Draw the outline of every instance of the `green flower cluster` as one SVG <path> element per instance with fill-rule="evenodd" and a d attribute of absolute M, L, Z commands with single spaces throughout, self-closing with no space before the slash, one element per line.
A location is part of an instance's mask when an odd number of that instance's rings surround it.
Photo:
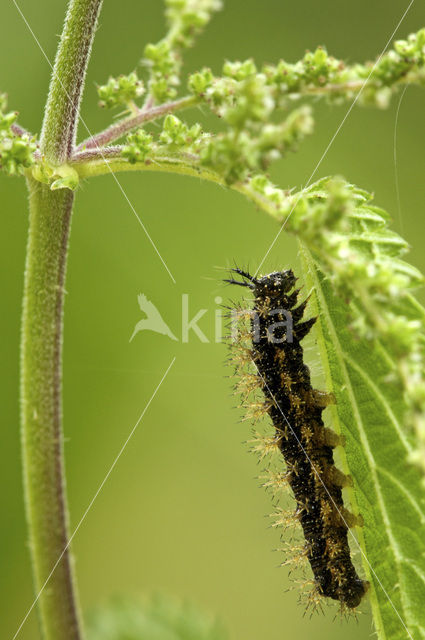
<path fill-rule="evenodd" d="M 172 150 L 182 150 L 189 152 L 198 149 L 204 137 L 202 132 L 202 128 L 200 124 L 196 124 L 190 127 L 174 115 L 169 114 L 164 120 L 163 129 L 160 135 L 160 142 Z"/>
<path fill-rule="evenodd" d="M 187 48 L 193 46 L 195 37 L 205 28 L 210 20 L 213 13 L 220 10 L 222 6 L 221 0 L 166 0 L 166 15 L 169 27 L 169 38 L 173 47 Z"/>
<path fill-rule="evenodd" d="M 193 45 L 194 39 L 208 23 L 214 12 L 220 9 L 222 5 L 219 0 L 166 0 L 166 13 L 169 29 L 168 33 L 165 38 L 156 44 L 149 44 L 145 47 L 143 63 L 150 68 L 149 92 L 155 102 L 162 103 L 167 100 L 175 98 L 177 94 L 177 88 L 180 83 L 180 75 L 182 63 L 182 50 Z"/>
<path fill-rule="evenodd" d="M 263 72 L 267 79 L 267 84 L 275 90 L 275 95 L 281 99 L 288 94 L 294 95 L 307 93 L 310 89 L 318 87 L 325 87 L 326 85 L 345 84 L 349 81 L 350 73 L 349 68 L 341 61 L 328 54 L 325 48 L 319 47 L 313 52 L 307 51 L 303 58 L 295 63 L 289 63 L 283 60 L 276 65 L 267 65 L 263 67 Z"/>
<path fill-rule="evenodd" d="M 157 103 L 162 103 L 168 100 L 175 98 L 177 94 L 177 88 L 180 82 L 179 77 L 181 66 L 181 62 L 180 58 L 168 40 L 165 39 L 156 44 L 147 44 L 144 51 L 144 64 L 150 68 L 149 93 Z"/>
<path fill-rule="evenodd" d="M 153 149 L 153 137 L 143 129 L 139 129 L 139 130 L 128 135 L 126 143 L 122 149 L 122 156 L 128 160 L 132 164 L 145 161 Z"/>
<path fill-rule="evenodd" d="M 335 101 L 349 98 L 364 88 L 358 100 L 364 104 L 373 104 L 381 107 L 386 106 L 393 90 L 402 82 L 425 82 L 425 29 L 405 40 L 396 42 L 394 48 L 380 58 L 376 64 L 347 66 L 341 61 L 331 56 L 321 46 L 312 52 L 307 52 L 301 60 L 294 64 L 283 61 L 274 66 L 266 64 L 260 72 L 252 59 L 224 63 L 221 77 L 214 77 L 210 69 L 205 68 L 189 77 L 188 86 L 190 91 L 229 126 L 224 133 L 210 136 L 200 153 L 201 163 L 218 172 L 229 183 L 242 181 L 257 171 L 265 170 L 271 161 L 279 158 L 289 149 L 294 149 L 304 136 L 311 132 L 313 125 L 312 113 L 305 108 L 291 112 L 283 123 L 272 125 L 272 120 L 279 109 L 287 109 L 292 101 L 307 94 L 324 95 Z"/>
<path fill-rule="evenodd" d="M 277 160 L 290 151 L 296 150 L 299 144 L 313 129 L 313 120 L 309 106 L 304 106 L 291 112 L 285 120 L 277 124 L 266 124 L 259 128 L 253 127 L 251 131 L 231 129 L 227 132 L 206 138 L 205 143 L 200 150 L 200 158 L 201 164 L 215 171 L 224 178 L 228 184 L 246 181 L 253 173 L 266 170 L 272 161 Z"/>
<path fill-rule="evenodd" d="M 379 80 L 384 85 L 390 86 L 404 78 L 413 72 L 422 82 L 425 82 L 425 27 L 416 33 L 410 34 L 406 40 L 399 40 L 394 43 L 394 48 L 382 57 L 372 75 L 373 79 Z"/>
<path fill-rule="evenodd" d="M 128 106 L 135 100 L 143 95 L 145 91 L 144 84 L 138 77 L 136 72 L 133 72 L 128 75 L 121 75 L 117 77 L 109 77 L 108 82 L 104 85 L 98 86 L 97 90 L 100 100 L 99 104 L 101 107 L 112 108 L 119 106 Z"/>
<path fill-rule="evenodd" d="M 154 151 L 156 155 L 172 155 L 191 154 L 191 161 L 214 171 L 229 184 L 246 180 L 252 173 L 266 169 L 271 162 L 279 158 L 288 151 L 295 149 L 304 136 L 312 132 L 313 122 L 309 106 L 304 106 L 291 112 L 286 120 L 278 124 L 268 124 L 259 129 L 255 136 L 244 131 L 238 132 L 231 130 L 225 133 L 213 135 L 203 133 L 201 124 L 188 125 L 172 114 L 167 115 L 163 124 L 163 129 L 159 137 L 159 143 L 154 145 L 152 136 L 142 129 L 127 136 L 127 143 L 122 150 L 122 155 L 132 163 L 143 161 Z"/>
<path fill-rule="evenodd" d="M 273 89 L 267 85 L 267 79 L 265 75 L 257 72 L 257 68 L 251 59 L 244 62 L 225 63 L 223 67 L 223 77 L 214 78 L 210 70 L 206 69 L 190 76 L 188 84 L 191 91 L 202 98 L 214 112 L 230 126 L 238 129 L 242 129 L 253 124 L 268 121 L 276 106 Z"/>
<path fill-rule="evenodd" d="M 281 60 L 277 65 L 266 65 L 259 71 L 251 59 L 241 62 L 225 62 L 221 77 L 213 77 L 208 68 L 190 76 L 188 85 L 191 92 L 200 97 L 221 117 L 232 126 L 243 128 L 249 121 L 267 120 L 274 108 L 288 108 L 288 96 L 293 100 L 310 94 L 327 96 L 330 101 L 339 102 L 351 98 L 362 89 L 359 99 L 360 104 L 386 107 L 393 92 L 403 83 L 425 84 L 425 28 L 405 39 L 396 41 L 393 48 L 374 63 L 348 65 L 328 54 L 324 47 L 319 47 L 314 51 L 307 51 L 303 58 L 294 64 Z"/>
<path fill-rule="evenodd" d="M 13 126 L 18 116 L 17 112 L 6 112 L 7 106 L 7 100 L 5 95 L 1 93 L 0 98 L 0 169 L 10 176 L 22 174 L 26 168 L 31 167 L 34 163 L 34 154 L 37 147 L 35 140 L 29 134 L 23 133 L 21 136 L 13 131 Z"/>
<path fill-rule="evenodd" d="M 215 78 L 209 69 L 205 69 L 189 77 L 189 89 L 206 103 L 228 126 L 228 131 L 211 137 L 201 154 L 201 163 L 219 173 L 229 183 L 245 180 L 249 175 L 260 170 L 265 170 L 272 161 L 278 159 L 289 150 L 293 150 L 304 137 L 312 132 L 313 122 L 311 110 L 306 106 L 291 112 L 284 121 L 276 124 L 270 122 L 278 105 L 275 98 L 276 91 L 274 86 L 269 85 L 265 73 L 258 73 L 255 63 L 250 59 L 243 62 L 226 62 L 223 67 L 223 77 Z"/>
<path fill-rule="evenodd" d="M 325 178 L 306 189 L 297 193 L 285 191 L 277 187 L 263 174 L 258 174 L 249 179 L 247 185 L 248 195 L 276 218 L 284 223 L 287 230 L 299 236 L 310 245 L 319 242 L 324 228 L 331 233 L 337 230 L 341 233 L 348 230 L 347 215 L 351 208 L 353 200 L 352 187 L 341 178 Z M 333 237 L 327 234 L 327 242 L 333 246 L 335 242 Z"/>
<path fill-rule="evenodd" d="M 152 135 L 143 129 L 141 129 L 127 136 L 126 145 L 122 148 L 121 155 L 125 158 L 132 164 L 139 162 L 146 162 L 154 153 L 156 157 L 174 155 L 182 152 L 187 153 L 193 153 L 199 151 L 206 136 L 202 131 L 201 125 L 197 124 L 189 126 L 173 115 L 169 113 L 164 120 L 163 128 L 159 136 L 159 143 L 155 143 Z"/>
<path fill-rule="evenodd" d="M 349 65 L 329 55 L 325 48 L 319 47 L 313 52 L 307 52 L 303 58 L 294 64 L 281 61 L 276 65 L 266 65 L 263 69 L 269 85 L 276 88 L 276 99 L 286 106 L 285 96 L 290 95 L 294 98 L 310 93 L 327 95 L 331 100 L 340 102 L 345 99 L 350 98 L 367 82 L 359 98 L 359 104 L 386 107 L 392 94 L 400 84 L 412 83 L 425 84 L 425 28 L 416 33 L 409 36 L 407 40 L 396 41 L 393 48 L 373 63 Z"/>
<path fill-rule="evenodd" d="M 200 97 L 204 97 L 207 90 L 212 86 L 214 79 L 211 69 L 205 68 L 189 76 L 188 83 L 188 87 L 190 92 Z"/>
<path fill-rule="evenodd" d="M 337 228 L 331 233 L 321 234 L 320 241 L 315 242 L 314 249 L 327 274 L 344 297 L 352 300 L 361 313 L 356 313 L 352 326 L 362 336 L 370 340 L 379 340 L 395 358 L 394 382 L 402 389 L 408 410 L 405 423 L 415 430 L 418 444 L 414 462 L 424 465 L 425 455 L 425 391 L 424 366 L 425 350 L 423 336 L 423 316 L 418 312 L 418 308 L 411 295 L 413 289 L 424 284 L 424 277 L 419 271 L 404 261 L 402 257 L 408 250 L 408 245 L 401 237 L 388 228 L 388 214 L 372 204 L 372 195 L 350 186 L 352 194 L 351 201 L 346 207 L 345 228 Z"/>

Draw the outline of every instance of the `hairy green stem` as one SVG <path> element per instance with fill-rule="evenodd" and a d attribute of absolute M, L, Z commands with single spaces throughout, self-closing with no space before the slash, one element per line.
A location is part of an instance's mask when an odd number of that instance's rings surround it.
<path fill-rule="evenodd" d="M 70 190 L 51 191 L 49 187 L 28 177 L 30 200 L 30 218 L 24 289 L 21 358 L 21 398 L 24 481 L 30 545 L 36 592 L 44 640 L 81 640 L 82 634 L 75 583 L 69 546 L 68 515 L 65 486 L 62 423 L 62 346 L 64 290 L 69 233 L 74 196 Z M 51 164 L 59 165 L 65 162 L 73 153 L 81 97 L 86 70 L 102 0 L 70 0 L 52 77 L 41 137 L 41 151 Z"/>
<path fill-rule="evenodd" d="M 70 0 L 64 27 L 56 57 L 42 129 L 40 146 L 47 159 L 55 164 L 60 164 L 64 162 L 71 156 L 74 147 L 81 99 L 88 61 L 96 28 L 98 17 L 103 0 Z"/>
<path fill-rule="evenodd" d="M 77 172 L 81 179 L 113 173 L 119 172 L 150 171 L 162 171 L 198 177 L 224 185 L 225 181 L 219 174 L 207 168 L 201 167 L 197 160 L 192 161 L 189 154 L 173 155 L 159 155 L 143 162 L 130 163 L 121 154 L 121 147 L 108 147 L 93 153 L 84 152 L 73 158 L 72 166 Z M 85 158 L 89 158 L 88 162 Z"/>
<path fill-rule="evenodd" d="M 30 532 L 30 544 L 37 597 L 41 590 L 38 601 L 43 632 L 47 640 L 78 640 L 81 636 L 77 598 L 68 541 L 68 522 L 64 476 L 61 395 L 61 368 L 62 320 L 66 259 L 73 198 L 73 192 L 68 190 L 52 191 L 45 185 L 29 180 L 30 202 L 30 223 L 25 278 L 22 344 L 21 378 L 22 440 L 27 515 Z"/>

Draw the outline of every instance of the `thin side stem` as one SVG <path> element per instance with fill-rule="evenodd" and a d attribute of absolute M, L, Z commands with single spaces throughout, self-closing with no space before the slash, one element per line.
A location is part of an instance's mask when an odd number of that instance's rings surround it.
<path fill-rule="evenodd" d="M 27 135 L 32 138 L 31 134 L 18 124 L 17 123 L 13 123 L 11 127 L 12 132 L 17 136 L 22 136 Z"/>
<path fill-rule="evenodd" d="M 211 170 L 200 166 L 197 157 L 192 158 L 190 154 L 175 156 L 158 155 L 143 162 L 129 163 L 121 154 L 121 147 L 109 147 L 104 150 L 110 150 L 110 153 L 103 154 L 103 150 L 87 152 L 90 161 L 81 161 L 87 157 L 86 153 L 78 154 L 74 159 L 72 166 L 78 173 L 80 179 L 103 175 L 108 175 L 112 172 L 135 171 L 146 171 L 167 172 L 198 177 L 211 181 L 224 186 L 226 181 L 218 174 Z"/>
<path fill-rule="evenodd" d="M 261 209 L 270 215 L 279 222 L 284 221 L 278 206 L 271 202 L 260 193 L 252 188 L 248 182 L 238 182 L 228 185 L 223 177 L 214 171 L 201 165 L 197 156 L 189 153 L 172 156 L 157 155 L 143 162 L 131 163 L 121 155 L 122 147 L 116 146 L 108 147 L 104 150 L 91 150 L 75 155 L 72 164 L 73 168 L 78 172 L 80 179 L 84 179 L 96 176 L 108 175 L 112 172 L 133 172 L 137 171 L 164 172 L 190 176 L 203 179 L 239 192 L 245 196 Z M 288 196 L 291 202 L 295 202 L 296 198 Z"/>
<path fill-rule="evenodd" d="M 120 145 L 113 146 L 109 146 L 101 148 L 89 149 L 75 153 L 71 159 L 71 163 L 86 163 L 95 160 L 95 161 L 99 160 L 103 161 L 103 159 L 120 157 L 123 147 Z"/>
<path fill-rule="evenodd" d="M 159 105 L 154 107 L 150 106 L 148 108 L 140 109 L 138 113 L 122 120 L 112 125 L 103 131 L 86 140 L 79 144 L 76 150 L 77 153 L 89 149 L 96 149 L 109 144 L 121 138 L 127 133 L 139 126 L 148 122 L 153 121 L 170 113 L 196 106 L 201 100 L 196 96 L 189 96 L 176 101 Z"/>
<path fill-rule="evenodd" d="M 30 218 L 24 289 L 21 355 L 21 408 L 25 498 L 36 595 L 44 640 L 81 640 L 82 634 L 76 585 L 69 546 L 68 515 L 65 485 L 62 424 L 62 349 L 64 292 L 68 245 L 74 195 L 69 189 L 51 191 L 48 186 L 37 182 L 29 176 L 27 181 L 30 198 Z M 51 164 L 64 164 L 73 152 L 80 103 L 86 70 L 102 0 L 70 0 L 56 59 L 47 102 L 40 145 L 42 153 Z"/>

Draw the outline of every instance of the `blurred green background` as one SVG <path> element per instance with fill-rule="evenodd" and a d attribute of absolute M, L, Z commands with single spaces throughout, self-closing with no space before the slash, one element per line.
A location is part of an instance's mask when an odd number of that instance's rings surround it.
<path fill-rule="evenodd" d="M 174 286 L 112 178 L 98 178 L 84 185 L 78 194 L 72 232 L 65 315 L 64 396 L 67 480 L 72 523 L 76 525 L 174 355 L 176 362 L 75 539 L 74 549 L 82 602 L 85 610 L 117 593 L 165 592 L 189 599 L 222 618 L 232 640 L 280 640 L 293 634 L 298 638 L 367 638 L 373 632 L 369 613 L 347 623 L 334 620 L 334 610 L 310 619 L 297 604 L 298 590 L 291 591 L 286 569 L 277 570 L 279 538 L 265 517 L 271 512 L 270 497 L 258 487 L 258 465 L 243 443 L 249 436 L 249 425 L 240 423 L 225 365 L 226 347 L 216 343 L 201 344 L 194 335 L 186 345 L 146 331 L 128 343 L 134 326 L 141 316 L 136 297 L 141 291 L 154 301 L 176 334 L 180 332 L 180 293 L 190 293 L 190 310 L 209 309 L 199 326 L 213 340 L 215 297 L 233 295 L 221 283 L 222 273 L 215 268 L 233 264 L 258 266 L 277 230 L 274 222 L 236 194 L 189 178 L 150 174 L 120 176 L 123 186 L 178 282 Z M 188 71 L 208 64 L 218 73 L 225 57 L 237 60 L 252 56 L 259 62 L 300 58 L 306 49 L 325 43 L 330 52 L 349 61 L 370 59 L 382 50 L 407 6 L 408 1 L 339 1 L 229 0 L 186 59 Z M 0 466 L 0 531 L 0 638 L 11 639 L 32 601 L 33 595 L 22 495 L 18 417 L 18 349 L 27 217 L 25 183 L 0 176 L 0 254 L 2 281 L 1 364 L 2 462 Z M 395 185 L 394 136 L 398 99 L 384 112 L 354 108 L 316 175 L 339 174 L 376 193 L 376 203 L 390 210 L 396 227 L 412 245 L 411 261 L 425 271 L 425 256 L 420 239 L 423 229 L 425 127 L 423 123 L 425 96 L 418 88 L 409 88 L 401 105 L 397 132 L 399 208 Z M 94 85 L 111 75 L 133 70 L 147 41 L 157 41 L 164 31 L 161 1 L 105 1 L 90 67 L 82 115 L 93 132 L 107 124 L 111 115 L 98 109 Z M 0 90 L 9 92 L 10 106 L 21 111 L 20 123 L 38 132 L 51 71 L 11 1 L 0 4 Z M 273 178 L 283 187 L 301 186 L 308 178 L 348 108 L 317 105 L 316 133 L 298 151 L 273 168 Z M 20 6 L 49 57 L 53 59 L 66 5 L 65 0 L 20 0 Z M 267 260 L 264 270 L 297 265 L 295 240 L 282 234 Z M 425 25 L 425 5 L 416 2 L 396 34 L 400 37 Z M 23 640 L 38 640 L 37 615 L 33 612 L 18 636 Z"/>

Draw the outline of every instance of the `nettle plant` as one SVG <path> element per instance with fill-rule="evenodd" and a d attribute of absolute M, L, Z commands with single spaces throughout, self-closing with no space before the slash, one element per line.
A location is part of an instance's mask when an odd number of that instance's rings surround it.
<path fill-rule="evenodd" d="M 253 60 L 225 62 L 220 76 L 205 67 L 182 80 L 182 55 L 222 4 L 217 0 L 165 0 L 168 32 L 160 42 L 145 46 L 141 78 L 135 71 L 109 80 L 97 89 L 102 107 L 121 111 L 121 117 L 105 130 L 77 144 L 76 135 L 84 80 L 102 0 L 70 0 L 54 67 L 40 137 L 23 130 L 16 111 L 8 111 L 5 95 L 0 100 L 0 167 L 6 174 L 26 177 L 30 199 L 30 220 L 25 280 L 21 362 L 22 439 L 26 501 L 35 584 L 43 637 L 49 640 L 76 640 L 83 637 L 70 548 L 64 476 L 61 419 L 61 362 L 64 288 L 69 232 L 75 195 L 81 181 L 98 175 L 128 171 L 162 171 L 194 176 L 236 190 L 276 220 L 276 226 L 299 242 L 303 276 L 311 295 L 308 309 L 319 318 L 313 329 L 325 372 L 326 389 L 336 400 L 327 410 L 333 430 L 344 443 L 339 457 L 344 470 L 352 479 L 349 495 L 351 511 L 356 515 L 356 536 L 361 549 L 364 579 L 379 639 L 425 638 L 425 578 L 424 495 L 425 450 L 424 311 L 411 292 L 424 282 L 421 274 L 402 259 L 408 244 L 388 227 L 389 215 L 374 204 L 370 194 L 339 177 L 326 177 L 296 192 L 279 189 L 267 176 L 269 164 L 296 149 L 313 128 L 311 99 L 384 108 L 402 86 L 425 83 L 425 29 L 393 43 L 374 63 L 347 65 L 320 47 L 293 64 L 283 60 L 258 68 Z M 189 610 L 180 610 L 158 600 L 142 613 L 129 603 L 122 603 L 114 610 L 100 613 L 89 637 L 104 639 L 166 637 L 219 639 L 225 637 L 221 629 Z M 218 132 L 204 130 L 202 123 L 189 125 L 176 113 L 201 107 L 219 118 Z M 257 447 L 262 457 L 277 444 L 265 437 Z M 148 131 L 148 123 L 160 123 L 161 130 Z"/>

